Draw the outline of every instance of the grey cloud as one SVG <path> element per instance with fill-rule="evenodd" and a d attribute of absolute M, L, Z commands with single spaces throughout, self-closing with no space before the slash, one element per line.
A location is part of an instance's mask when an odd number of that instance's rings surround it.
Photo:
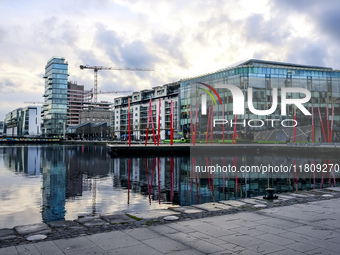
<path fill-rule="evenodd" d="M 7 33 L 4 29 L 0 28 L 0 43 L 1 43 L 5 41 L 5 39 Z"/>
<path fill-rule="evenodd" d="M 323 1 L 313 0 L 302 0 L 298 1 L 294 0 L 287 0 L 283 1 L 279 0 L 275 0 L 271 2 L 272 6 L 272 9 L 280 10 L 280 12 L 284 12 L 287 16 L 296 14 L 305 15 L 308 23 L 314 24 L 316 30 L 320 36 L 326 35 L 330 38 L 335 39 L 339 44 L 340 40 L 340 29 L 339 25 L 340 21 L 340 1 L 336 0 Z"/>
<path fill-rule="evenodd" d="M 120 37 L 116 32 L 112 30 L 107 30 L 103 25 L 97 25 L 97 32 L 95 38 L 95 44 L 103 50 L 110 58 L 115 64 L 119 66 L 138 67 L 148 67 L 152 68 L 159 60 L 157 56 L 153 52 L 152 54 L 152 49 L 148 48 L 145 43 L 137 39 L 130 43 L 123 43 L 125 39 Z"/>
<path fill-rule="evenodd" d="M 166 53 L 166 58 L 168 59 L 163 60 L 165 63 L 171 59 L 172 60 L 176 61 L 181 67 L 182 68 L 188 67 L 189 63 L 185 57 L 185 53 L 181 51 L 181 47 L 183 43 L 185 36 L 183 33 L 185 31 L 182 31 L 175 35 L 172 35 L 160 32 L 161 33 L 155 33 L 153 37 L 153 42 L 157 44 L 162 50 L 162 51 Z"/>
<path fill-rule="evenodd" d="M 111 60 L 116 63 L 120 61 L 119 50 L 122 46 L 123 39 L 119 38 L 116 32 L 111 30 L 107 30 L 103 25 L 97 23 L 96 27 L 97 31 L 96 32 L 94 44 L 102 50 L 107 53 Z"/>
<path fill-rule="evenodd" d="M 133 42 L 123 46 L 120 51 L 121 53 L 121 57 L 123 60 L 126 66 L 137 67 L 150 67 L 154 66 L 155 63 L 158 62 L 158 58 L 153 54 L 151 53 L 151 49 L 147 48 L 143 42 L 139 41 L 135 41 Z"/>
<path fill-rule="evenodd" d="M 76 50 L 76 55 L 77 55 L 80 62 L 76 64 L 78 65 L 76 66 L 83 65 L 101 65 L 101 64 L 97 58 L 95 56 L 94 52 L 90 50 Z"/>
<path fill-rule="evenodd" d="M 290 53 L 286 57 L 289 62 L 304 64 L 320 66 L 327 66 L 327 61 L 326 61 L 329 56 L 328 54 L 326 45 L 324 45 L 322 41 L 307 41 L 303 38 L 299 38 L 294 40 L 291 44 L 292 49 L 291 47 Z"/>
<path fill-rule="evenodd" d="M 317 21 L 319 24 L 320 28 L 320 32 L 324 32 L 328 33 L 331 37 L 335 38 L 340 41 L 340 26 L 339 28 L 340 20 L 340 7 L 339 5 L 339 9 L 333 9 L 326 11 L 321 19 Z"/>
<path fill-rule="evenodd" d="M 17 93 L 20 86 L 21 85 L 17 84 L 11 80 L 9 79 L 2 79 L 4 80 L 0 80 L 0 92 L 4 94 Z"/>
<path fill-rule="evenodd" d="M 264 43 L 268 43 L 277 45 L 282 44 L 290 35 L 290 31 L 286 30 L 284 26 L 281 25 L 284 23 L 279 16 L 277 19 L 272 19 L 269 21 L 265 20 L 262 15 L 256 14 L 248 18 L 245 23 L 244 28 L 244 36 L 250 41 L 254 41 Z"/>
<path fill-rule="evenodd" d="M 329 9 L 335 8 L 339 6 L 339 1 L 337 0 L 329 0 L 325 1 L 313 0 L 298 0 L 300 1 L 292 0 L 273 0 L 269 2 L 273 8 L 282 12 L 286 12 L 288 13 L 292 11 L 300 13 L 306 13 L 315 12 L 315 11 L 320 13 L 324 9 Z"/>

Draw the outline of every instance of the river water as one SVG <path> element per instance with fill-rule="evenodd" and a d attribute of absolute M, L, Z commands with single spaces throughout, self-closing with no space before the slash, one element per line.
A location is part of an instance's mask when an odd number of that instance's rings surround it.
<path fill-rule="evenodd" d="M 301 176 L 291 173 L 280 176 L 253 174 L 248 173 L 215 175 L 207 178 L 200 178 L 193 174 L 192 159 L 188 156 L 179 157 L 143 158 L 111 158 L 107 153 L 105 146 L 85 145 L 78 146 L 58 145 L 29 145 L 19 146 L 0 146 L 0 228 L 11 228 L 15 226 L 44 222 L 64 220 L 73 220 L 81 216 L 88 216 L 110 214 L 120 211 L 143 211 L 155 209 L 163 209 L 173 205 L 190 205 L 208 202 L 257 196 L 265 194 L 265 189 L 270 186 L 276 188 L 278 192 L 288 192 L 333 186 L 337 185 L 339 178 L 338 173 L 326 173 L 321 176 L 312 174 Z M 219 158 L 205 158 L 195 159 L 195 165 L 209 164 L 214 165 L 218 162 L 242 165 L 279 164 L 288 165 L 295 161 L 295 165 L 309 164 L 317 159 L 303 158 L 294 159 L 281 156 L 240 155 L 231 157 Z M 328 159 L 332 163 L 337 164 L 336 159 Z M 317 163 L 325 161 L 320 159 Z"/>

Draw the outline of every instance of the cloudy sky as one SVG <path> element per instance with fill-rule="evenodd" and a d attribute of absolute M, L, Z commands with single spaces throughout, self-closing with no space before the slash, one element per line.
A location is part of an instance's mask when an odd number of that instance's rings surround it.
<path fill-rule="evenodd" d="M 56 1 L 40 0 L 0 0 L 0 120 L 4 119 L 6 113 L 19 107 L 24 107 L 26 101 L 43 101 L 44 85 L 43 75 L 46 62 L 53 56 L 63 56 L 69 63 L 69 80 L 85 85 L 86 90 L 93 88 L 93 70 L 79 70 L 79 65 L 84 64 L 95 66 L 153 68 L 154 72 L 112 71 L 99 71 L 99 90 L 106 91 L 145 89 L 175 81 L 184 78 L 220 69 L 241 61 L 253 58 L 332 67 L 340 70 L 340 25 L 340 1 L 336 0 L 237 0 L 186 0 L 157 1 L 149 0 L 61 0 Z M 99 95 L 99 100 L 108 100 L 112 102 L 115 95 Z"/>

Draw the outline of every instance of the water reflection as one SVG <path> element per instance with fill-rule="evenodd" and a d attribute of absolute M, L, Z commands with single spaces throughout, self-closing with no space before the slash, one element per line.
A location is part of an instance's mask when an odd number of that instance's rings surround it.
<path fill-rule="evenodd" d="M 105 146 L 69 146 L 52 145 L 48 146 L 12 146 L 0 147 L 0 205 L 3 209 L 0 213 L 0 228 L 32 223 L 74 219 L 81 215 L 94 215 L 110 213 L 123 210 L 145 210 L 167 208 L 169 204 L 190 205 L 208 202 L 249 197 L 263 195 L 267 187 L 273 187 L 282 192 L 336 186 L 340 172 L 312 173 L 304 174 L 293 172 L 283 174 L 235 173 L 226 172 L 218 173 L 209 173 L 203 176 L 196 172 L 196 166 L 233 166 L 239 168 L 243 166 L 278 165 L 292 165 L 297 167 L 306 164 L 340 164 L 336 159 L 328 159 L 300 157 L 296 158 L 277 155 L 230 155 L 223 157 L 188 157 L 134 158 L 109 158 Z"/>

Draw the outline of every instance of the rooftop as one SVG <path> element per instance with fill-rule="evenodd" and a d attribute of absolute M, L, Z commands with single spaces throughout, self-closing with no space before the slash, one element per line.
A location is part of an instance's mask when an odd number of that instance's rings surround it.
<path fill-rule="evenodd" d="M 294 67 L 299 68 L 318 69 L 326 70 L 330 71 L 333 70 L 332 68 L 328 67 L 324 67 L 308 65 L 295 64 L 291 63 L 280 62 L 272 61 L 260 60 L 254 59 L 250 59 L 236 66 L 249 65 L 264 65 L 281 66 Z"/>
<path fill-rule="evenodd" d="M 203 74 L 191 77 L 184 78 L 180 80 L 180 82 L 198 78 L 225 71 L 231 70 L 236 68 L 249 67 L 254 67 L 258 66 L 258 67 L 279 68 L 286 67 L 286 68 L 294 70 L 299 70 L 320 71 L 327 71 L 340 72 L 339 70 L 334 70 L 330 67 L 322 67 L 318 66 L 306 65 L 297 64 L 281 62 L 271 61 L 252 59 L 243 62 L 239 62 L 238 64 L 230 66 L 217 70 L 213 72 Z"/>

